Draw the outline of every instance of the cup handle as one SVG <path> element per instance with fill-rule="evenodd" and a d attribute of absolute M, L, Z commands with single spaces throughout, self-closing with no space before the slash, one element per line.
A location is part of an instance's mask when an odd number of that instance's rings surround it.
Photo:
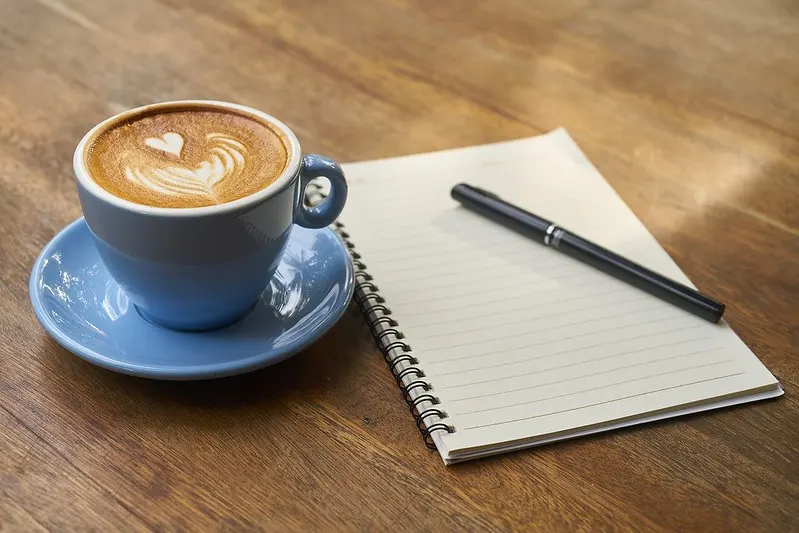
<path fill-rule="evenodd" d="M 329 158 L 315 154 L 310 154 L 303 157 L 300 173 L 300 184 L 299 205 L 295 219 L 295 223 L 306 228 L 316 229 L 325 227 L 334 222 L 341 212 L 345 204 L 348 192 L 348 186 L 343 172 L 339 165 Z M 330 194 L 319 204 L 312 207 L 305 205 L 304 200 L 305 190 L 310 181 L 318 177 L 326 177 L 330 182 Z"/>

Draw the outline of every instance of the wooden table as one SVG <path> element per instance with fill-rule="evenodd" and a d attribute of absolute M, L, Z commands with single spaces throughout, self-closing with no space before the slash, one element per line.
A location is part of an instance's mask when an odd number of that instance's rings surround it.
<path fill-rule="evenodd" d="M 799 405 L 793 392 L 799 387 L 799 328 L 799 8 L 788 0 L 687 0 L 591 2 L 584 0 L 461 2 L 450 0 L 330 2 L 182 1 L 0 0 L 0 487 L 0 530 L 388 530 L 504 530 L 799 531 Z M 28 274 L 41 247 L 61 228 L 80 214 L 71 172 L 71 153 L 85 130 L 111 113 L 144 103 L 179 98 L 212 98 L 245 103 L 278 115 L 294 128 L 306 148 L 345 162 L 504 140 L 565 127 L 690 277 L 729 304 L 728 321 L 787 388 L 784 398 L 448 467 L 425 448 L 377 350 L 354 308 L 321 342 L 286 363 L 248 375 L 214 382 L 164 383 L 118 375 L 83 362 L 49 340 L 33 315 L 27 291 Z"/>

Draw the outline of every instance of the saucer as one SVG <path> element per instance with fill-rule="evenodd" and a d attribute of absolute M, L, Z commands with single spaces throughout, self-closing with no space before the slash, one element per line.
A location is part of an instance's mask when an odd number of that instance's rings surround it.
<path fill-rule="evenodd" d="M 110 276 L 97 254 L 86 223 L 81 217 L 62 230 L 42 250 L 32 270 L 29 289 L 36 316 L 48 334 L 67 350 L 92 363 L 117 372 L 155 379 L 182 380 L 208 379 L 244 373 L 274 364 L 295 354 L 321 337 L 342 315 L 350 302 L 354 288 L 354 272 L 348 252 L 339 237 L 330 229 L 312 230 L 295 226 L 277 272 L 252 311 L 241 320 L 222 329 L 202 332 L 185 332 L 170 330 L 153 324 L 142 318 L 125 294 Z"/>

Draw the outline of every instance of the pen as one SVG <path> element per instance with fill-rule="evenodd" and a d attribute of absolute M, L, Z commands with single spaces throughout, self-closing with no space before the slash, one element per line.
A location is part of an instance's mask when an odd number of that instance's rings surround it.
<path fill-rule="evenodd" d="M 451 191 L 452 198 L 464 206 L 505 226 L 529 237 L 538 242 L 561 252 L 693 314 L 716 324 L 720 320 L 725 310 L 725 305 L 693 289 L 661 275 L 574 234 L 552 222 L 511 204 L 491 192 L 466 184 L 462 183 L 454 186 Z"/>

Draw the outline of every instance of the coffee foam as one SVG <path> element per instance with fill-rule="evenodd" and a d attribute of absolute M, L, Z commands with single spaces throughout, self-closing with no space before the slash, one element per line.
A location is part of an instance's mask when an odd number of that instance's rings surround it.
<path fill-rule="evenodd" d="M 91 177 L 98 185 L 112 194 L 135 203 L 159 207 L 200 207 L 226 203 L 254 193 L 275 181 L 285 169 L 288 159 L 288 141 L 272 126 L 256 117 L 230 110 L 197 105 L 189 107 L 159 109 L 126 119 L 96 134 L 87 145 L 84 160 Z"/>

